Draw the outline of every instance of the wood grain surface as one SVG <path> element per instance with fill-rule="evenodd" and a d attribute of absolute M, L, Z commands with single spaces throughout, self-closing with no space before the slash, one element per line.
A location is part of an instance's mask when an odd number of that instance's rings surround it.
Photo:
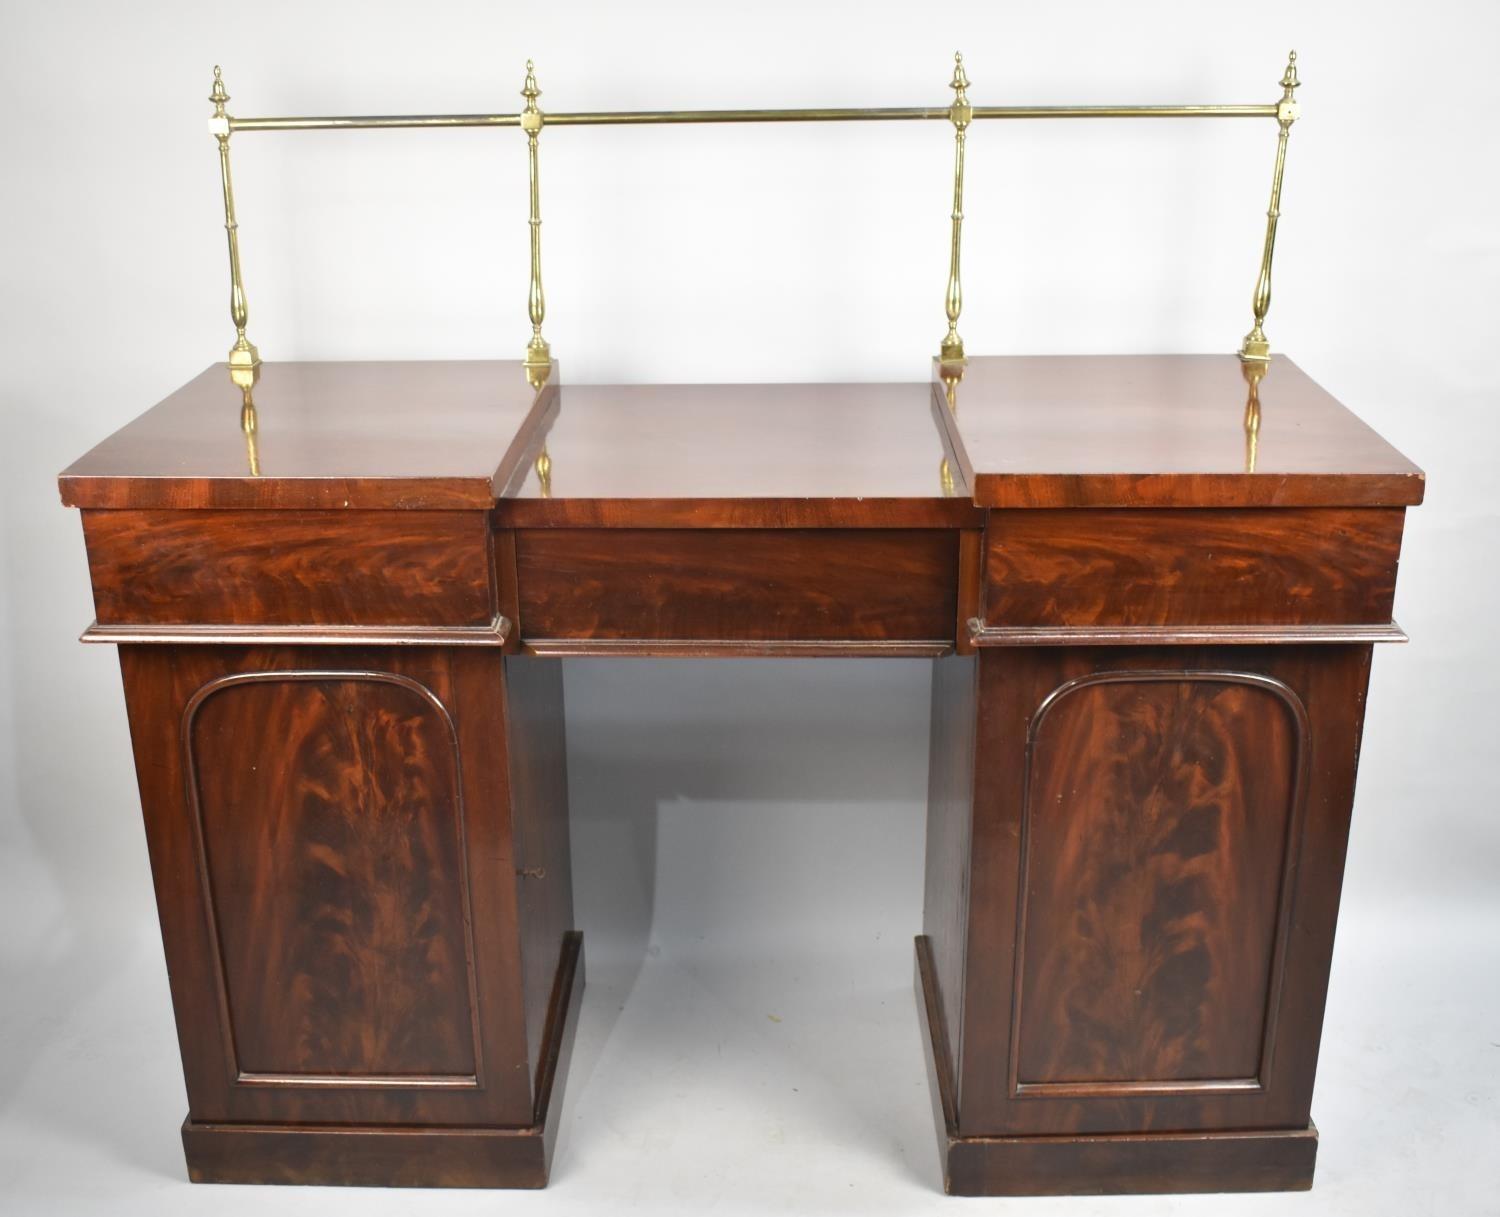
<path fill-rule="evenodd" d="M 1064 685 L 1032 719 L 1027 763 L 1012 1084 L 1015 1092 L 1096 1094 L 1211 1086 L 1258 1088 L 1272 994 L 1273 958 L 1283 927 L 1283 882 L 1300 790 L 1300 770 L 1307 743 L 1305 716 L 1295 692 L 1262 676 L 1180 672 L 1102 673 Z"/>
<path fill-rule="evenodd" d="M 85 511 L 83 517 L 98 619 L 101 624 L 456 626 L 487 626 L 496 616 L 487 515 L 480 512 L 373 511 L 369 512 L 131 511 Z"/>
<path fill-rule="evenodd" d="M 117 641 L 190 1110 L 183 1137 L 193 1178 L 248 1182 L 533 1186 L 543 1184 L 582 978 L 570 869 L 561 664 L 563 655 L 942 655 L 935 678 L 920 993 L 947 1185 L 954 1192 L 1024 1194 L 1308 1186 L 1317 1145 L 1310 1114 L 1373 640 L 1400 636 L 1390 618 L 1405 506 L 1422 500 L 1423 474 L 1282 356 L 1260 384 L 1261 430 L 1246 444 L 1244 373 L 1233 356 L 973 358 L 951 404 L 934 384 L 526 387 L 517 363 L 267 364 L 261 374 L 253 464 L 225 368 L 216 366 L 90 452 L 60 477 L 64 501 L 81 507 L 99 621 L 88 636 Z"/>
<path fill-rule="evenodd" d="M 495 511 L 501 524 L 522 528 L 902 528 L 978 526 L 982 521 L 961 483 L 943 479 L 944 438 L 933 420 L 926 382 L 892 384 L 654 385 L 564 386 L 530 440 L 526 457 Z M 544 447 L 548 457 L 544 481 L 535 463 Z"/>
<path fill-rule="evenodd" d="M 204 687 L 188 706 L 184 728 L 190 787 L 205 859 L 208 905 L 217 936 L 238 1078 L 289 1081 L 320 1076 L 343 1080 L 409 1079 L 479 1086 L 480 1074 L 464 819 L 456 732 L 445 708 L 426 687 L 391 673 L 230 675 Z"/>
<path fill-rule="evenodd" d="M 485 648 L 230 647 L 122 645 L 126 698 L 192 1120 L 200 1124 L 423 1125 L 525 1127 L 533 1123 L 535 1065 L 528 1052 L 518 923 L 502 654 Z"/>
<path fill-rule="evenodd" d="M 977 663 L 968 656 L 950 656 L 934 663 L 931 703 L 923 930 L 931 971 L 930 987 L 943 1031 L 941 1039 L 945 1052 L 953 1055 L 943 1063 L 948 1077 L 956 1077 L 957 1055 L 961 1049 L 971 873 L 970 855 L 976 738 L 974 728 L 977 688 Z"/>
<path fill-rule="evenodd" d="M 1013 508 L 1408 506 L 1423 501 L 1423 472 L 1283 355 L 1276 355 L 1259 386 L 1260 420 L 1252 462 L 1245 429 L 1248 392 L 1243 366 L 1235 355 L 1170 355 L 973 356 L 948 408 L 934 365 L 932 390 L 965 481 L 979 506 Z"/>
<path fill-rule="evenodd" d="M 538 529 L 516 532 L 521 639 L 800 640 L 953 640 L 956 625 L 957 533 L 940 530 L 602 530 Z"/>
<path fill-rule="evenodd" d="M 542 1188 L 548 1181 L 585 980 L 582 935 L 574 930 L 564 937 L 555 974 L 549 985 L 549 1002 L 540 1054 L 535 1117 L 530 1125 L 516 1128 L 441 1124 L 394 1127 L 183 1121 L 182 1138 L 190 1178 L 195 1182 L 385 1187 L 464 1188 Z"/>
<path fill-rule="evenodd" d="M 439 361 L 274 361 L 264 363 L 254 393 L 256 412 L 256 462 L 253 467 L 241 423 L 242 398 L 223 365 L 217 363 L 95 447 L 59 476 L 65 506 L 118 509 L 487 509 L 511 475 L 525 443 L 556 392 L 561 373 L 538 395 L 527 383 L 520 361 Z"/>
<path fill-rule="evenodd" d="M 962 1038 L 955 1086 L 961 1137 L 1057 1136 L 1307 1127 L 1350 814 L 1370 648 L 1356 644 L 1277 647 L 989 648 L 980 650 Z"/>
<path fill-rule="evenodd" d="M 945 1193 L 963 1196 L 1028 1196 L 1246 1192 L 1306 1190 L 1312 1186 L 1319 1138 L 1315 1126 L 1210 1131 L 1032 1136 L 961 1136 L 954 1080 L 947 1063 L 954 1058 L 942 1013 L 931 943 L 925 935 L 916 937 L 915 990 Z"/>
<path fill-rule="evenodd" d="M 515 861 L 528 1045 L 532 1060 L 539 1065 L 552 986 L 566 935 L 574 929 L 574 911 L 571 863 L 563 675 L 561 663 L 517 655 L 505 659 L 507 740 L 516 849 Z"/>
<path fill-rule="evenodd" d="M 995 513 L 985 537 L 985 623 L 1002 626 L 1091 626 L 1377 624 L 1390 623 L 1404 518 L 1403 510 L 1330 508 L 1274 510 L 1050 510 Z"/>

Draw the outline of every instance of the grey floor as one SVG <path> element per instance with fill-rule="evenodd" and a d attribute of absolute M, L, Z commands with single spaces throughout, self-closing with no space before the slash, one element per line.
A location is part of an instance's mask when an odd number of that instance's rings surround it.
<path fill-rule="evenodd" d="M 610 934 L 597 933 L 552 1182 L 545 1194 L 195 1187 L 185 1181 L 176 1126 L 186 1111 L 154 925 L 108 958 L 71 962 L 7 997 L 2 1049 L 8 1066 L 0 1115 L 0 1212 L 20 1214 L 261 1214 L 273 1202 L 284 1213 L 884 1213 L 1004 1212 L 1404 1214 L 1500 1213 L 1500 950 L 1493 927 L 1373 923 L 1346 935 L 1338 956 L 1314 1113 L 1323 1131 L 1317 1181 L 1312 1193 L 1285 1196 L 963 1201 L 941 1197 L 906 946 L 899 940 L 819 941 L 790 952 L 722 951 L 707 937 L 695 946 L 653 944 L 641 958 L 608 946 Z M 80 962 L 104 980 L 84 996 L 71 990 Z"/>
<path fill-rule="evenodd" d="M 1101 1213 L 1447 1215 L 1500 1213 L 1500 932 L 1495 916 L 1460 902 L 1390 900 L 1373 865 L 1383 807 L 1378 787 L 1360 801 L 1372 829 L 1356 829 L 1313 1114 L 1323 1134 L 1316 1187 L 1308 1195 L 977 1201 L 943 1198 L 911 979 L 911 937 L 920 921 L 927 667 L 733 665 L 725 678 L 700 670 L 604 664 L 568 678 L 575 868 L 590 971 L 551 1187 L 541 1194 L 195 1187 L 186 1182 L 176 1128 L 187 1110 L 139 828 L 121 838 L 115 883 L 91 902 L 24 855 L 0 856 L 0 925 L 19 928 L 0 941 L 0 1214 L 496 1213 Z M 120 816 L 136 817 L 133 796 L 121 798 Z"/>

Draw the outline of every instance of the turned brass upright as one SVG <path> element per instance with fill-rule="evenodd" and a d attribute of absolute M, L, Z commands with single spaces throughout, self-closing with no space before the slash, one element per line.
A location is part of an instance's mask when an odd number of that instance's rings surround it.
<path fill-rule="evenodd" d="M 1296 55 L 1292 53 L 1281 81 L 1282 97 L 1274 104 L 976 106 L 970 103 L 962 55 L 956 55 L 950 86 L 954 100 L 946 107 L 830 107 L 781 109 L 591 111 L 543 113 L 536 102 L 541 94 L 530 60 L 521 92 L 525 105 L 518 113 L 427 114 L 344 116 L 234 117 L 226 112 L 227 96 L 217 67 L 211 99 L 215 106 L 209 129 L 218 140 L 231 271 L 231 315 L 238 335 L 228 358 L 232 377 L 243 389 L 254 384 L 261 359 L 245 334 L 248 314 L 242 282 L 229 157 L 229 138 L 234 132 L 429 128 L 433 129 L 519 127 L 527 137 L 530 203 L 530 268 L 528 311 L 532 331 L 524 356 L 525 375 L 538 390 L 551 376 L 554 364 L 543 330 L 545 300 L 542 283 L 538 140 L 542 127 L 723 123 L 885 121 L 949 121 L 954 128 L 955 144 L 949 268 L 945 305 L 948 326 L 937 358 L 951 409 L 955 406 L 954 391 L 966 367 L 965 346 L 957 328 L 962 308 L 961 253 L 966 135 L 971 122 L 986 120 L 1133 118 L 1276 118 L 1280 129 L 1263 252 L 1253 300 L 1254 325 L 1240 347 L 1240 358 L 1251 364 L 1269 361 L 1270 348 L 1262 327 L 1271 300 L 1271 271 L 1289 129 L 1298 117 Z"/>
<path fill-rule="evenodd" d="M 257 349 L 247 338 L 248 308 L 243 287 L 229 152 L 231 121 L 225 109 L 229 98 L 224 86 L 220 67 L 216 65 L 210 100 L 215 108 L 208 127 L 217 140 L 218 146 L 231 278 L 231 317 L 238 336 L 227 357 L 231 378 L 242 390 L 248 391 L 258 378 L 260 359 Z"/>
<path fill-rule="evenodd" d="M 949 327 L 940 347 L 940 361 L 946 365 L 962 365 L 965 361 L 964 344 L 956 328 L 962 307 L 960 269 L 963 210 L 963 186 L 966 131 L 973 117 L 973 111 L 966 93 L 969 81 L 964 70 L 961 54 L 956 53 L 954 70 L 950 85 L 956 95 L 947 115 L 955 128 L 955 161 L 951 232 L 950 265 L 945 304 Z"/>
<path fill-rule="evenodd" d="M 535 388 L 540 388 L 550 376 L 552 365 L 549 345 L 543 337 L 542 329 L 545 312 L 545 302 L 541 274 L 541 225 L 539 195 L 538 137 L 545 120 L 536 102 L 541 92 L 537 85 L 532 61 L 528 60 L 522 94 L 526 104 L 520 116 L 520 125 L 527 135 L 530 193 L 530 282 L 528 300 L 528 311 L 533 333 L 525 352 L 524 364 L 528 381 Z"/>
<path fill-rule="evenodd" d="M 1262 257 L 1252 303 L 1254 321 L 1252 329 L 1244 338 L 1239 354 L 1242 360 L 1264 362 L 1270 360 L 1270 345 L 1263 330 L 1263 323 L 1271 301 L 1271 284 L 1272 266 L 1287 145 L 1291 127 L 1300 113 L 1293 93 L 1300 85 L 1296 65 L 1296 52 L 1292 51 L 1280 83 L 1284 92 L 1276 107 L 1276 116 L 1279 127 L 1278 142 Z"/>

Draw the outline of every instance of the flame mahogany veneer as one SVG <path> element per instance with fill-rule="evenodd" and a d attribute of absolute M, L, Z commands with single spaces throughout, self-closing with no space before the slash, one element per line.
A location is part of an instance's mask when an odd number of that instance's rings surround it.
<path fill-rule="evenodd" d="M 500 1187 L 544 1186 L 583 983 L 582 941 L 573 921 L 560 663 L 564 655 L 922 655 L 934 657 L 926 906 L 915 958 L 944 1187 L 970 1195 L 1308 1188 L 1318 1146 L 1310 1111 L 1373 640 L 1401 637 L 1390 617 L 1405 509 L 1421 501 L 1422 474 L 1286 359 L 1259 384 L 1260 429 L 1245 433 L 1246 384 L 1231 356 L 975 358 L 958 384 L 563 387 L 531 392 L 517 363 L 268 363 L 257 387 L 253 468 L 237 392 L 217 365 L 107 440 L 61 475 L 64 503 L 81 509 L 98 617 L 85 637 L 118 644 L 189 1102 L 183 1137 L 190 1177 L 202 1181 Z"/>

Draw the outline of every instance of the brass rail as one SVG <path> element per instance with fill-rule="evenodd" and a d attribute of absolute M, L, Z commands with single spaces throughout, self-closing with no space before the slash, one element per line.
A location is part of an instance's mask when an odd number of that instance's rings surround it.
<path fill-rule="evenodd" d="M 551 126 L 602 126 L 779 122 L 949 120 L 949 108 L 909 107 L 871 107 L 861 108 L 741 109 L 682 111 L 611 111 L 546 113 L 545 124 Z M 1012 106 L 972 107 L 973 119 L 1125 118 L 1275 118 L 1278 106 L 1271 105 L 1176 105 Z M 257 117 L 230 119 L 230 132 L 444 127 L 453 128 L 520 126 L 521 113 L 510 114 Z"/>
<path fill-rule="evenodd" d="M 541 278 L 538 136 L 545 126 L 603 126 L 772 122 L 949 121 L 955 129 L 955 158 L 949 276 L 945 302 L 948 327 L 938 357 L 951 376 L 960 376 L 965 357 L 957 326 L 962 304 L 960 281 L 963 177 L 966 131 L 972 121 L 1119 118 L 1275 118 L 1280 128 L 1264 244 L 1252 302 L 1253 325 L 1239 349 L 1241 360 L 1263 364 L 1271 355 L 1262 327 L 1270 302 L 1271 271 L 1288 135 L 1299 114 L 1293 91 L 1300 86 L 1293 51 L 1281 80 L 1282 97 L 1272 104 L 1212 105 L 973 106 L 967 99 L 968 80 L 960 56 L 956 56 L 953 79 L 954 101 L 947 107 L 878 107 L 542 112 L 535 102 L 540 95 L 530 61 L 522 94 L 526 106 L 516 113 L 365 116 L 232 117 L 225 110 L 228 99 L 218 67 L 214 71 L 212 134 L 218 140 L 231 270 L 231 314 L 238 336 L 229 356 L 232 375 L 247 388 L 258 373 L 259 355 L 245 333 L 248 314 L 241 275 L 229 156 L 229 137 L 236 132 L 432 128 L 520 127 L 527 136 L 530 193 L 531 271 L 527 305 L 533 332 L 524 357 L 529 380 L 539 387 L 551 372 L 551 354 L 542 332 L 545 309 Z"/>

